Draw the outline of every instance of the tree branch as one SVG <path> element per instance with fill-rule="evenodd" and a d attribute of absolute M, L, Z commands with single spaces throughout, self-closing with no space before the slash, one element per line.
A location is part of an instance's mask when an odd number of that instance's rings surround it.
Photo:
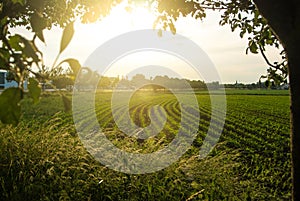
<path fill-rule="evenodd" d="M 206 6 L 202 6 L 200 7 L 204 9 L 215 10 L 224 10 L 228 8 L 225 7 L 219 8 Z"/>
<path fill-rule="evenodd" d="M 280 69 L 279 65 L 275 65 L 271 64 L 264 52 L 264 51 L 261 45 L 258 45 L 261 53 L 266 63 L 271 67 L 277 69 L 275 70 L 280 70 L 281 72 L 281 67 Z"/>

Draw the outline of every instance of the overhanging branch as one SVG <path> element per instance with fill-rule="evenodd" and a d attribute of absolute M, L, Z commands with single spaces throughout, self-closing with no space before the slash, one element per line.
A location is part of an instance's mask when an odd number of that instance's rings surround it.
<path fill-rule="evenodd" d="M 262 49 L 261 45 L 259 45 L 259 48 L 262 55 L 266 63 L 271 67 L 276 69 L 277 70 L 281 70 L 279 71 L 283 70 L 278 66 L 280 65 L 275 65 L 271 64 L 264 52 L 263 47 Z"/>

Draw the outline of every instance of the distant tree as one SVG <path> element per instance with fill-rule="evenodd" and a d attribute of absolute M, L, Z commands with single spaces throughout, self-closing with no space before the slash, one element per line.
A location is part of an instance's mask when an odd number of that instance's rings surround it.
<path fill-rule="evenodd" d="M 68 87 L 66 86 L 74 85 L 74 80 L 66 75 L 60 75 L 62 76 L 57 76 L 52 79 L 52 84 L 58 89 L 65 89 Z"/>
<path fill-rule="evenodd" d="M 152 88 L 153 91 L 156 92 L 161 90 L 165 90 L 165 87 L 162 86 L 157 84 L 150 84 L 149 87 Z"/>
<path fill-rule="evenodd" d="M 95 85 L 96 87 L 100 79 L 100 76 L 97 71 L 93 71 L 88 67 L 82 67 L 78 73 L 75 85 L 75 89 L 76 88 L 79 90 L 91 89 L 95 89 Z"/>
<path fill-rule="evenodd" d="M 114 88 L 118 85 L 119 81 L 120 81 L 119 76 L 115 78 L 112 78 L 111 84 L 112 88 Z"/>
<path fill-rule="evenodd" d="M 102 75 L 98 84 L 98 87 L 103 89 L 111 87 L 112 83 L 110 78 L 103 76 Z"/>
<path fill-rule="evenodd" d="M 205 82 L 198 80 L 192 80 L 190 81 L 190 80 L 188 81 L 191 87 L 196 90 L 202 90 L 207 89 Z"/>
<path fill-rule="evenodd" d="M 132 88 L 132 83 L 127 79 L 124 78 L 120 80 L 118 84 L 118 87 L 121 87 L 129 89 Z"/>
<path fill-rule="evenodd" d="M 136 87 L 143 86 L 141 85 L 149 84 L 149 80 L 145 79 L 147 78 L 142 74 L 137 74 L 133 76 L 131 80 L 132 85 Z"/>
<path fill-rule="evenodd" d="M 207 86 L 211 89 L 216 90 L 220 88 L 220 85 L 218 81 L 214 81 L 216 82 L 207 83 Z"/>
<path fill-rule="evenodd" d="M 168 86 L 169 84 L 169 77 L 165 75 L 166 76 L 156 76 L 153 80 L 153 82 L 159 85 L 163 85 Z"/>

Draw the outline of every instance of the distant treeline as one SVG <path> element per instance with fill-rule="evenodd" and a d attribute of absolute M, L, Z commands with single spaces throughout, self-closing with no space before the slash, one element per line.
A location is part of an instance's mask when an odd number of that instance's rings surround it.
<path fill-rule="evenodd" d="M 66 76 L 59 76 L 52 80 L 52 84 L 59 88 L 59 89 L 66 88 L 72 89 L 75 83 L 75 88 L 79 90 L 89 89 L 97 87 L 99 89 L 109 89 L 130 90 L 134 90 L 140 88 L 146 90 L 163 90 L 167 89 L 190 90 L 190 89 L 197 90 L 207 90 L 208 88 L 211 90 L 216 90 L 220 88 L 241 89 L 265 89 L 269 88 L 274 89 L 287 89 L 289 88 L 288 84 L 277 86 L 273 83 L 269 81 L 246 84 L 236 82 L 233 84 L 225 84 L 221 85 L 218 81 L 207 83 L 203 81 L 199 80 L 194 80 L 175 78 L 169 77 L 165 75 L 163 76 L 156 76 L 153 78 L 148 79 L 142 74 L 136 74 L 130 79 L 127 77 L 108 77 L 99 75 L 97 72 L 93 72 L 89 70 L 76 77 L 80 79 L 77 79 L 74 83 L 74 80 Z"/>
<path fill-rule="evenodd" d="M 101 77 L 100 81 L 98 84 L 98 88 L 105 89 L 109 89 L 113 88 L 120 89 L 136 89 L 136 88 L 157 90 L 174 89 L 180 89 L 184 90 L 188 89 L 201 90 L 207 90 L 208 85 L 211 89 L 218 89 L 221 87 L 219 83 L 220 82 L 205 83 L 204 81 L 198 80 L 192 80 L 175 78 L 171 78 L 165 75 L 166 76 L 157 76 L 153 78 L 148 79 L 142 74 L 137 74 L 130 79 L 126 77 L 119 78 L 119 77 L 114 78 L 108 77 Z"/>
<path fill-rule="evenodd" d="M 260 82 L 260 81 L 256 83 L 246 84 L 236 82 L 235 84 L 224 84 L 225 89 L 226 88 L 235 89 L 289 89 L 289 85 L 287 84 L 277 85 L 273 82 L 271 82 L 267 80 L 268 81 L 263 82 Z"/>
<path fill-rule="evenodd" d="M 207 90 L 207 88 L 214 90 L 216 90 L 220 88 L 241 89 L 288 89 L 290 85 L 286 84 L 278 86 L 275 85 L 271 82 L 265 81 L 267 82 L 260 82 L 248 84 L 239 83 L 237 82 L 233 84 L 227 84 L 221 85 L 218 81 L 207 83 L 203 81 L 199 80 L 191 80 L 187 79 L 171 78 L 167 76 L 157 76 L 153 78 L 148 79 L 142 74 L 137 74 L 131 78 L 133 79 L 128 79 L 127 77 L 123 78 L 116 77 L 112 78 L 106 77 L 102 77 L 98 84 L 98 88 L 106 88 L 129 89 L 134 89 L 139 88 L 143 85 L 143 89 L 161 90 L 166 88 L 171 89 L 186 89 L 203 90 Z"/>

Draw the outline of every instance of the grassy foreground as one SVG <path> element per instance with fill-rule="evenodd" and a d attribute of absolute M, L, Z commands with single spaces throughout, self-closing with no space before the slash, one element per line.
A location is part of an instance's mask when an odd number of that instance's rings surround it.
<path fill-rule="evenodd" d="M 181 157 L 179 161 L 162 170 L 151 174 L 133 175 L 117 172 L 109 169 L 98 162 L 86 151 L 77 135 L 72 119 L 72 115 L 62 112 L 63 106 L 59 96 L 54 94 L 45 94 L 40 103 L 32 107 L 29 106 L 29 100 L 24 100 L 24 112 L 22 120 L 17 127 L 0 125 L 0 200 L 286 200 L 290 199 L 291 184 L 290 171 L 289 130 L 289 97 L 285 94 L 252 95 L 248 93 L 243 94 L 230 92 L 227 98 L 227 114 L 226 121 L 220 142 L 209 156 L 202 160 L 197 157 L 210 120 L 210 97 L 206 94 L 197 95 L 200 111 L 199 133 L 191 148 Z M 106 135 L 115 145 L 127 151 L 133 152 L 137 151 L 144 152 L 156 150 L 167 144 L 176 132 L 177 113 L 180 109 L 173 95 L 160 93 L 154 94 L 142 92 L 136 94 L 136 101 L 131 101 L 131 107 L 130 114 L 135 123 L 145 127 L 149 123 L 149 119 L 145 113 L 151 106 L 151 102 L 155 101 L 164 107 L 168 114 L 168 120 L 164 129 L 158 138 L 147 140 L 141 144 L 123 136 L 113 123 L 110 110 L 109 93 L 98 94 L 96 109 L 100 125 L 107 131 Z"/>

